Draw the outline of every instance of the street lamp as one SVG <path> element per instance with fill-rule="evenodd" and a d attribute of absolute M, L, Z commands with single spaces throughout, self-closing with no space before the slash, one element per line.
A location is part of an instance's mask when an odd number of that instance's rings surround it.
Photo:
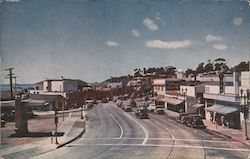
<path fill-rule="evenodd" d="M 81 105 L 81 119 L 83 119 L 83 105 Z"/>
<path fill-rule="evenodd" d="M 245 130 L 245 140 L 249 140 L 249 139 L 247 131 L 247 125 L 248 111 L 249 111 L 248 108 L 249 110 L 248 105 L 249 93 L 249 89 L 246 90 L 246 93 L 243 93 L 243 89 L 241 89 L 240 92 L 241 101 L 243 100 L 243 104 L 241 103 L 241 109 L 240 109 L 243 114 L 244 114 Z"/>
<path fill-rule="evenodd" d="M 182 93 L 184 97 L 184 112 L 187 113 L 187 109 L 186 100 L 187 88 L 183 89 L 182 87 Z"/>
<path fill-rule="evenodd" d="M 55 108 L 54 112 L 55 110 L 55 140 L 56 144 L 59 144 L 57 138 L 57 130 L 58 122 L 57 109 L 57 104 L 56 104 Z"/>

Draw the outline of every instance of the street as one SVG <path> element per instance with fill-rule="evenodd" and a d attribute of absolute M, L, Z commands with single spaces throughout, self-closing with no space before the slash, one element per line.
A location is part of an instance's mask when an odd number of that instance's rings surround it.
<path fill-rule="evenodd" d="M 236 142 L 227 138 L 206 132 L 206 130 L 189 128 L 184 125 L 181 125 L 166 115 L 156 115 L 150 112 L 150 119 L 137 119 L 134 114 L 134 112 L 125 112 L 116 106 L 113 102 L 98 105 L 88 111 L 88 120 L 86 124 L 86 130 L 81 138 L 63 147 L 36 157 L 35 158 L 104 158 L 182 158 L 194 159 L 203 158 L 207 159 L 212 158 L 231 158 L 233 159 L 240 158 L 244 159 L 249 157 L 249 146 L 245 145 L 240 142 Z"/>

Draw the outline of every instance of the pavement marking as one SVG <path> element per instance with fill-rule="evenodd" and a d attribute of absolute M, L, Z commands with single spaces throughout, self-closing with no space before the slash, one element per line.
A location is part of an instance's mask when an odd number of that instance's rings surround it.
<path fill-rule="evenodd" d="M 228 143 L 233 144 L 242 144 L 242 142 L 232 141 L 216 140 L 207 140 L 191 139 L 182 139 L 174 138 L 176 139 L 170 138 L 148 138 L 148 140 L 168 140 L 166 141 L 170 140 L 169 141 L 173 140 L 178 141 L 183 141 L 198 142 L 216 143 L 226 143 L 230 144 Z M 144 140 L 144 138 L 114 138 L 110 137 L 112 138 L 82 138 L 82 140 L 94 140 L 92 139 L 101 140 Z"/>
<path fill-rule="evenodd" d="M 175 139 L 175 137 L 174 136 L 168 128 L 164 127 L 165 130 L 168 131 L 168 132 L 171 136 L 174 141 Z M 157 121 L 152 120 L 154 121 L 152 122 L 155 122 L 158 126 L 162 127 L 162 124 Z"/>
<path fill-rule="evenodd" d="M 123 135 L 123 131 L 124 132 L 122 127 L 118 121 L 116 119 L 111 113 L 109 113 L 110 115 L 120 128 L 121 132 L 119 139 L 121 139 Z"/>
<path fill-rule="evenodd" d="M 129 115 L 127 113 L 123 113 L 137 124 L 143 129 L 145 135 L 144 139 L 142 143 L 142 145 L 145 145 L 149 137 L 149 133 L 148 132 L 144 126 L 134 119 Z"/>
<path fill-rule="evenodd" d="M 117 144 L 112 143 L 110 144 L 71 144 L 68 146 L 86 146 L 84 145 L 89 146 L 112 146 L 110 145 L 115 146 L 113 145 L 120 146 L 126 146 L 143 147 L 173 147 L 173 145 L 171 144 L 129 144 L 115 143 Z M 175 148 L 184 148 L 197 149 L 201 149 L 218 150 L 231 151 L 250 152 L 250 149 L 238 148 L 230 148 L 216 147 L 200 146 L 181 145 L 175 145 Z"/>

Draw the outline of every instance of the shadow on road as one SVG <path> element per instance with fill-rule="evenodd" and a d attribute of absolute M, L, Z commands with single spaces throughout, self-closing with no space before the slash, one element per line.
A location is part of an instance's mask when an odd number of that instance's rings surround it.
<path fill-rule="evenodd" d="M 34 137 L 32 138 L 39 137 L 50 137 L 52 136 L 51 132 L 27 132 L 29 133 L 15 134 L 17 133 L 12 134 L 9 136 L 8 137 L 8 138 L 12 138 L 19 137 L 17 138 L 26 137 Z M 64 135 L 64 132 L 58 132 L 57 135 L 59 137 Z"/>

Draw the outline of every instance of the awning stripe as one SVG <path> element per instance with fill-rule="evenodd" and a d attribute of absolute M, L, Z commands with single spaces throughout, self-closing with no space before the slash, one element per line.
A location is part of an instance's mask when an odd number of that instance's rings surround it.
<path fill-rule="evenodd" d="M 204 104 L 197 103 L 191 107 L 195 108 L 199 108 L 204 106 Z"/>
<path fill-rule="evenodd" d="M 184 100 L 174 98 L 166 97 L 163 98 L 159 100 L 173 105 L 177 105 L 182 103 L 183 101 Z"/>
<path fill-rule="evenodd" d="M 239 109 L 235 107 L 228 106 L 216 104 L 212 106 L 207 108 L 208 111 L 210 111 L 225 115 L 228 114 L 235 112 Z"/>

